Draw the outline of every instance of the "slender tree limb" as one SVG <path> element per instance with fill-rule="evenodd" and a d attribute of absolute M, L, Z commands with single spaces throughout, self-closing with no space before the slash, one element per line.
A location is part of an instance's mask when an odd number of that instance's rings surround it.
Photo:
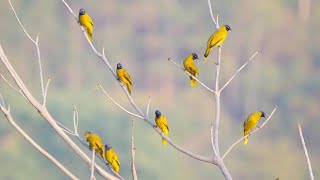
<path fill-rule="evenodd" d="M 17 85 L 21 90 L 23 94 L 24 94 L 28 101 L 51 126 L 59 135 L 74 151 L 80 157 L 89 165 L 91 165 L 91 159 L 76 145 L 60 127 L 56 122 L 56 121 L 50 114 L 47 110 L 46 107 L 42 106 L 32 95 L 26 87 L 20 77 L 14 69 L 8 59 L 4 53 L 2 48 L 0 44 L 0 59 L 2 63 L 3 63 L 10 74 L 15 81 Z M 117 179 L 117 178 L 108 173 L 98 166 L 96 166 L 97 170 L 98 173 L 103 177 L 107 179 Z"/>
<path fill-rule="evenodd" d="M 46 104 L 46 101 L 48 89 L 50 83 L 51 77 L 52 76 L 49 76 L 47 81 L 44 93 L 43 106 L 47 105 Z"/>
<path fill-rule="evenodd" d="M 311 164 L 310 159 L 309 157 L 307 148 L 305 142 L 303 135 L 302 128 L 301 129 L 301 125 L 299 122 L 298 127 L 298 129 L 301 140 L 301 141 L 304 151 L 308 166 L 310 177 L 311 180 L 314 180 L 314 177 Z"/>
<path fill-rule="evenodd" d="M 14 87 L 1 73 L 0 75 L 2 78 L 12 89 L 20 94 L 26 99 L 25 95 L 23 94 L 21 90 Z"/>
<path fill-rule="evenodd" d="M 259 128 L 257 128 L 251 132 L 251 133 L 247 135 L 242 137 L 230 146 L 228 150 L 226 151 L 222 157 L 223 160 L 228 154 L 235 146 L 236 145 L 240 142 L 242 141 L 249 136 L 252 135 L 264 127 L 269 121 L 277 109 L 277 105 L 273 110 L 269 116 Z"/>
<path fill-rule="evenodd" d="M 224 85 L 219 91 L 221 92 L 223 89 L 227 87 L 227 86 L 236 76 L 251 60 L 253 60 L 256 55 L 259 54 L 260 51 L 258 49 L 248 60 L 248 61 L 241 66 L 234 74 Z"/>
<path fill-rule="evenodd" d="M 131 115 L 139 118 L 143 119 L 143 117 L 137 114 L 131 112 L 127 110 L 119 104 L 114 100 L 112 99 L 110 95 L 108 95 L 108 94 L 101 85 L 99 82 L 98 85 L 97 85 L 106 96 L 116 105 L 121 109 Z"/>
<path fill-rule="evenodd" d="M 90 170 L 91 168 L 91 174 L 90 172 L 91 176 L 90 174 L 90 180 L 94 180 L 95 179 L 94 174 L 95 167 L 94 169 L 95 161 L 95 150 L 93 147 L 92 152 L 92 164 Z"/>
<path fill-rule="evenodd" d="M 211 145 L 213 152 L 215 156 L 218 155 L 218 154 L 215 148 L 214 144 L 214 140 L 213 136 L 214 138 L 213 133 L 213 127 L 214 127 L 212 123 L 211 125 L 210 131 L 210 135 L 211 139 L 210 137 L 211 141 Z"/>
<path fill-rule="evenodd" d="M 215 28 L 218 29 L 219 29 L 218 18 L 217 16 L 217 22 L 215 19 L 213 13 L 211 4 L 211 0 L 208 0 L 208 4 L 209 10 L 211 17 L 213 23 Z"/>
<path fill-rule="evenodd" d="M 190 76 L 192 77 L 200 84 L 206 89 L 212 93 L 214 93 L 214 90 L 213 90 L 207 86 L 194 76 L 190 73 L 187 71 L 182 67 L 172 60 L 172 58 L 169 58 L 167 59 L 171 62 L 179 68 Z"/>
<path fill-rule="evenodd" d="M 41 63 L 41 59 L 39 45 L 39 36 L 37 35 L 35 40 L 32 38 L 31 37 L 22 24 L 13 6 L 11 2 L 11 0 L 8 0 L 8 1 L 15 16 L 20 26 L 24 32 L 27 37 L 35 44 L 37 52 L 39 68 L 40 78 L 40 84 L 42 92 L 43 100 L 43 106 L 45 103 L 45 95 L 43 79 L 42 67 Z"/>
<path fill-rule="evenodd" d="M 132 120 L 132 126 L 131 130 L 132 128 L 131 139 L 131 162 L 132 178 L 134 180 L 138 180 L 135 166 L 135 151 L 136 149 L 134 145 L 134 120 Z M 150 98 L 149 99 L 150 101 Z"/>
<path fill-rule="evenodd" d="M 149 115 L 150 101 L 151 103 L 150 95 L 148 98 L 148 102 L 146 111 L 146 115 Z"/>
<path fill-rule="evenodd" d="M 78 178 L 73 174 L 58 161 L 32 139 L 20 126 L 16 124 L 16 123 L 13 119 L 10 113 L 10 110 L 5 108 L 4 104 L 2 104 L 1 106 L 0 104 L 0 108 L 2 112 L 5 116 L 8 121 L 23 137 L 43 155 L 59 168 L 62 172 L 70 178 L 70 179 L 77 180 Z M 0 101 L 3 101 L 3 99 L 1 98 L 2 100 Z"/>

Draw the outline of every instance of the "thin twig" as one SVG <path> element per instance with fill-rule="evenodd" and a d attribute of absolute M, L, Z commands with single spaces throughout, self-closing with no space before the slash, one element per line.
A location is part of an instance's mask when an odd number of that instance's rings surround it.
<path fill-rule="evenodd" d="M 78 133 L 78 112 L 75 104 L 74 103 L 73 110 L 73 117 L 74 131 L 76 135 L 80 135 Z"/>
<path fill-rule="evenodd" d="M 50 83 L 51 77 L 52 76 L 49 76 L 47 81 L 44 93 L 43 106 L 47 105 L 46 104 L 46 101 L 48 89 Z"/>
<path fill-rule="evenodd" d="M 20 94 L 26 99 L 25 95 L 22 93 L 22 91 L 14 87 L 1 73 L 0 75 L 2 78 L 12 89 Z"/>
<path fill-rule="evenodd" d="M 301 141 L 304 151 L 308 166 L 310 177 L 311 180 L 314 180 L 314 177 L 311 164 L 310 159 L 308 153 L 308 152 L 305 142 L 301 126 L 300 122 L 298 125 L 298 129 L 301 140 Z"/>
<path fill-rule="evenodd" d="M 131 112 L 127 110 L 120 105 L 114 100 L 111 98 L 111 95 L 110 97 L 101 85 L 99 82 L 97 85 L 106 96 L 116 105 L 121 109 L 131 115 L 139 118 L 143 119 L 143 117 L 137 114 Z"/>
<path fill-rule="evenodd" d="M 63 131 L 73 136 L 77 136 L 77 134 L 76 133 L 72 131 L 64 125 L 58 121 L 55 122 L 60 126 L 60 127 Z"/>
<path fill-rule="evenodd" d="M 172 58 L 168 58 L 169 62 L 170 61 L 179 68 L 193 78 L 198 82 L 206 89 L 212 93 L 214 93 L 214 90 L 213 90 L 207 86 L 194 76 L 192 74 L 187 71 L 182 67 L 172 60 Z"/>
<path fill-rule="evenodd" d="M 211 17 L 211 18 L 216 29 L 219 29 L 219 26 L 214 17 L 211 4 L 211 0 L 208 0 L 208 4 L 209 10 Z"/>
<path fill-rule="evenodd" d="M 227 86 L 236 76 L 250 61 L 258 54 L 259 54 L 260 51 L 258 49 L 248 60 L 248 61 L 241 66 L 234 74 L 225 84 L 219 91 L 221 92 L 223 89 L 227 87 Z"/>
<path fill-rule="evenodd" d="M 134 120 L 132 120 L 132 126 L 131 141 L 131 159 L 132 157 L 131 161 L 132 160 L 131 164 L 132 172 L 132 178 L 133 180 L 137 180 L 138 179 L 137 176 L 135 165 L 135 151 L 136 149 L 134 143 Z"/>
<path fill-rule="evenodd" d="M 95 161 L 95 148 L 92 148 L 92 160 L 91 171 L 90 180 L 93 180 L 94 178 L 94 171 L 95 167 L 94 169 Z"/>
<path fill-rule="evenodd" d="M 4 104 L 0 106 L 1 110 L 10 124 L 29 142 L 32 145 L 43 155 L 47 158 L 53 163 L 64 173 L 70 178 L 76 180 L 74 179 L 79 179 L 74 175 L 58 161 L 45 150 L 32 139 L 20 126 L 16 124 L 11 115 L 9 111 L 9 110 L 5 109 Z"/>
<path fill-rule="evenodd" d="M 0 92 L 0 98 L 1 106 L 5 106 L 4 100 Z"/>
<path fill-rule="evenodd" d="M 258 128 L 257 128 L 251 132 L 251 133 L 247 135 L 242 137 L 230 146 L 230 148 L 226 151 L 222 157 L 223 160 L 226 156 L 234 147 L 236 145 L 240 142 L 242 141 L 249 136 L 252 135 L 261 129 L 266 125 L 273 115 L 277 109 L 277 105 L 273 110 L 269 116 L 262 125 Z"/>
<path fill-rule="evenodd" d="M 211 145 L 214 155 L 218 155 L 218 154 L 214 146 L 213 130 L 213 124 L 211 124 L 210 133 L 210 135 L 211 139 L 210 137 L 211 141 Z"/>
<path fill-rule="evenodd" d="M 13 6 L 11 2 L 11 0 L 8 0 L 8 1 L 15 16 L 20 26 L 24 32 L 27 37 L 35 44 L 37 52 L 39 68 L 40 78 L 40 83 L 41 87 L 43 99 L 43 106 L 45 103 L 45 96 L 43 80 L 43 75 L 42 70 L 41 59 L 39 45 L 39 37 L 37 34 L 36 39 L 37 40 L 32 39 L 31 37 L 22 24 Z"/>
<path fill-rule="evenodd" d="M 146 111 L 146 115 L 149 115 L 150 101 L 151 103 L 150 95 L 148 98 L 148 102 Z"/>

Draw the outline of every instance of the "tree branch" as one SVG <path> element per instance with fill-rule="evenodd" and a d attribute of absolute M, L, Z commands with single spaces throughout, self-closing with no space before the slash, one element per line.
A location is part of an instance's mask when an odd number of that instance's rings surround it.
<path fill-rule="evenodd" d="M 27 99 L 28 101 L 51 126 L 59 135 L 72 149 L 78 155 L 89 165 L 92 163 L 90 158 L 77 146 L 59 126 L 54 119 L 47 110 L 46 107 L 42 106 L 32 95 L 26 87 L 20 77 L 16 72 L 12 66 L 8 59 L 4 53 L 2 48 L 0 44 L 0 58 L 2 63 L 3 63 L 10 74 Z M 117 179 L 117 178 L 108 173 L 98 166 L 96 166 L 97 170 L 98 173 L 105 178 L 112 179 Z"/>
<path fill-rule="evenodd" d="M 223 89 L 227 87 L 227 86 L 236 76 L 250 61 L 261 51 L 257 50 L 249 59 L 249 60 L 240 67 L 234 74 L 225 84 L 219 91 L 221 92 Z"/>
<path fill-rule="evenodd" d="M 132 120 L 132 126 L 131 141 L 131 162 L 132 160 L 131 164 L 132 174 L 132 179 L 134 180 L 138 180 L 135 166 L 135 151 L 136 149 L 134 145 L 134 120 Z"/>
<path fill-rule="evenodd" d="M 219 29 L 218 19 L 218 15 L 217 18 L 217 22 L 214 18 L 214 17 L 211 4 L 211 0 L 208 0 L 208 4 L 209 10 L 211 17 L 213 23 L 216 29 Z"/>
<path fill-rule="evenodd" d="M 43 106 L 47 105 L 46 104 L 46 101 L 48 89 L 50 83 L 51 77 L 52 76 L 49 76 L 47 81 L 44 93 Z"/>
<path fill-rule="evenodd" d="M 233 144 L 230 147 L 225 153 L 222 157 L 223 160 L 227 155 L 234 147 L 236 145 L 240 142 L 242 141 L 249 136 L 252 135 L 261 129 L 266 125 L 273 115 L 277 109 L 277 106 L 276 106 L 271 113 L 264 123 L 258 128 L 257 128 L 249 134 L 245 136 L 242 137 Z"/>
<path fill-rule="evenodd" d="M 94 169 L 95 161 L 95 150 L 93 147 L 92 152 L 92 164 L 90 169 L 91 171 L 90 180 L 94 180 L 95 179 L 94 175 L 94 171 L 95 167 Z"/>
<path fill-rule="evenodd" d="M 15 88 L 1 73 L 0 75 L 2 78 L 12 89 L 20 94 L 26 99 L 26 98 L 20 89 Z"/>
<path fill-rule="evenodd" d="M 35 44 L 37 52 L 38 60 L 39 69 L 40 77 L 40 82 L 41 90 L 43 98 L 43 105 L 45 105 L 45 95 L 43 79 L 42 67 L 41 63 L 41 59 L 39 45 L 39 37 L 37 34 L 36 39 L 37 40 L 32 39 L 31 37 L 22 24 L 13 6 L 11 2 L 11 0 L 8 0 L 8 1 L 15 16 L 20 26 L 24 32 L 27 37 Z"/>
<path fill-rule="evenodd" d="M 301 129 L 301 125 L 299 122 L 298 127 L 298 129 L 301 140 L 302 145 L 305 153 L 305 155 L 307 162 L 309 171 L 310 177 L 311 180 L 315 180 L 314 179 L 311 163 L 309 157 L 307 148 L 305 142 L 303 135 L 302 128 Z"/>
<path fill-rule="evenodd" d="M 148 102 L 146 111 L 146 115 L 149 115 L 150 102 L 151 100 L 149 95 L 148 100 Z"/>
<path fill-rule="evenodd" d="M 10 113 L 10 110 L 5 108 L 3 103 L 1 106 L 0 104 L 0 108 L 2 112 L 5 116 L 8 121 L 21 135 L 43 155 L 59 168 L 61 171 L 71 179 L 77 180 L 78 178 L 74 175 L 57 160 L 52 156 L 45 150 L 39 145 L 25 132 L 23 130 L 20 126 L 16 124 L 12 117 Z M 1 97 L 1 101 L 3 102 L 3 100 Z"/>
<path fill-rule="evenodd" d="M 190 76 L 192 77 L 200 84 L 206 89 L 210 92 L 213 93 L 214 93 L 214 90 L 213 90 L 207 86 L 194 76 L 190 73 L 187 71 L 182 67 L 172 60 L 172 58 L 168 58 L 169 62 L 170 61 L 179 68 Z"/>

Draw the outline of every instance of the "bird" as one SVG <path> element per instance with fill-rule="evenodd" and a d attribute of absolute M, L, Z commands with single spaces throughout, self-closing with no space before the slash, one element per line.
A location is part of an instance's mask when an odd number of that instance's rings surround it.
<path fill-rule="evenodd" d="M 131 96 L 131 91 L 132 81 L 130 76 L 128 72 L 124 69 L 120 63 L 119 64 L 118 62 L 117 67 L 116 73 L 119 80 L 125 84 L 126 84 L 127 88 L 128 91 Z"/>
<path fill-rule="evenodd" d="M 87 142 L 89 142 L 89 146 L 91 149 L 95 149 L 95 151 L 99 154 L 100 154 L 101 157 L 104 158 L 104 147 L 102 142 L 100 138 L 97 134 L 92 134 L 91 132 L 87 131 L 86 131 L 84 135 L 86 139 Z"/>
<path fill-rule="evenodd" d="M 212 48 L 212 47 L 219 46 L 223 43 L 226 38 L 228 34 L 228 31 L 231 30 L 230 26 L 228 25 L 223 25 L 211 35 L 207 42 L 207 47 L 204 56 L 204 60 L 206 60 Z"/>
<path fill-rule="evenodd" d="M 169 128 L 169 127 L 168 123 L 166 119 L 161 113 L 159 110 L 156 110 L 155 113 L 155 122 L 157 126 L 164 134 L 164 135 L 168 136 Z M 165 145 L 166 145 L 167 141 L 163 138 L 162 139 L 162 144 Z"/>
<path fill-rule="evenodd" d="M 255 127 L 256 127 L 257 123 L 261 117 L 265 117 L 265 113 L 262 111 L 257 111 L 259 112 L 255 112 L 249 115 L 245 121 L 243 125 L 244 131 L 244 136 L 248 135 L 251 130 Z M 248 142 L 248 138 L 247 136 L 244 140 L 244 144 L 247 144 Z"/>
<path fill-rule="evenodd" d="M 194 60 L 198 59 L 198 57 L 196 53 L 191 53 L 191 54 L 187 56 L 183 62 L 184 67 L 186 71 L 193 75 L 195 77 L 197 73 L 199 76 L 199 71 L 194 62 Z M 196 86 L 196 81 L 191 75 L 190 77 L 190 85 L 192 86 Z"/>
<path fill-rule="evenodd" d="M 109 164 L 113 167 L 114 171 L 118 173 L 120 169 L 120 162 L 118 157 L 114 150 L 110 144 L 106 144 L 105 147 L 105 158 Z"/>
<path fill-rule="evenodd" d="M 89 37 L 90 41 L 92 41 L 92 36 L 93 28 L 94 24 L 93 21 L 86 11 L 82 8 L 79 11 L 79 21 L 80 25 L 84 26 L 86 28 L 88 37 Z"/>

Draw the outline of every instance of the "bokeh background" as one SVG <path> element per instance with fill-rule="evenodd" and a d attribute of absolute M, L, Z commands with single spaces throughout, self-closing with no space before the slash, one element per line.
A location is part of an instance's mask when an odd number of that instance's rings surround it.
<path fill-rule="evenodd" d="M 282 179 L 308 179 L 308 171 L 304 154 L 297 131 L 297 123 L 301 121 L 314 172 L 316 177 L 320 175 L 319 136 L 320 58 L 319 47 L 320 37 L 318 33 L 320 26 L 320 1 L 312 1 L 309 9 L 305 2 L 294 0 L 280 0 L 258 1 L 251 0 L 233 1 L 212 1 L 214 14 L 220 14 L 220 24 L 229 24 L 232 30 L 224 44 L 221 69 L 221 85 L 259 48 L 261 52 L 235 79 L 222 94 L 220 137 L 221 152 L 225 151 L 232 143 L 242 136 L 242 124 L 248 114 L 261 109 L 269 115 L 276 104 L 279 108 L 274 116 L 264 129 L 249 138 L 249 143 L 246 147 L 241 143 L 224 159 L 234 179 L 274 179 L 278 177 Z M 156 109 L 160 109 L 167 118 L 170 125 L 170 137 L 179 144 L 199 154 L 210 155 L 210 125 L 214 115 L 214 97 L 200 86 L 192 88 L 185 73 L 168 61 L 167 57 L 172 57 L 180 64 L 189 53 L 194 52 L 202 58 L 207 39 L 215 30 L 211 21 L 206 0 L 201 1 L 183 0 L 140 0 L 130 1 L 98 0 L 82 1 L 68 0 L 69 4 L 76 13 L 83 6 L 95 21 L 93 43 L 99 50 L 104 47 L 113 67 L 120 61 L 133 78 L 133 97 L 141 108 L 146 108 L 148 96 L 151 96 L 151 119 Z M 130 179 L 130 149 L 131 117 L 113 104 L 99 91 L 95 87 L 98 81 L 123 106 L 132 110 L 124 94 L 102 61 L 97 58 L 90 48 L 74 19 L 64 5 L 58 0 L 46 1 L 24 0 L 14 0 L 13 3 L 25 27 L 34 38 L 39 33 L 44 77 L 52 76 L 48 97 L 47 106 L 53 117 L 71 127 L 72 123 L 72 105 L 77 104 L 80 120 L 79 130 L 82 134 L 87 129 L 102 136 L 103 141 L 113 145 L 120 158 L 122 164 L 120 174 L 124 177 Z M 143 120 L 136 120 L 136 162 L 137 172 L 140 179 L 223 179 L 219 169 L 209 164 L 197 161 L 178 152 L 169 146 L 162 146 L 160 137 Z M 0 179 L 68 179 L 53 164 L 40 154 L 16 132 L 1 113 L 0 118 Z M 83 179 L 89 178 L 89 169 L 56 134 L 50 127 L 25 100 L 0 80 L 0 91 L 11 108 L 12 115 L 20 126 L 75 174 Z M 0 43 L 11 62 L 28 87 L 38 99 L 41 100 L 36 50 L 19 26 L 7 1 L 0 1 Z M 195 63 L 200 69 L 200 79 L 210 87 L 214 86 L 215 62 L 218 50 L 214 48 L 207 61 L 200 60 Z M 0 72 L 10 79 L 8 74 L 1 63 Z M 89 154 L 89 150 L 82 148 Z"/>

